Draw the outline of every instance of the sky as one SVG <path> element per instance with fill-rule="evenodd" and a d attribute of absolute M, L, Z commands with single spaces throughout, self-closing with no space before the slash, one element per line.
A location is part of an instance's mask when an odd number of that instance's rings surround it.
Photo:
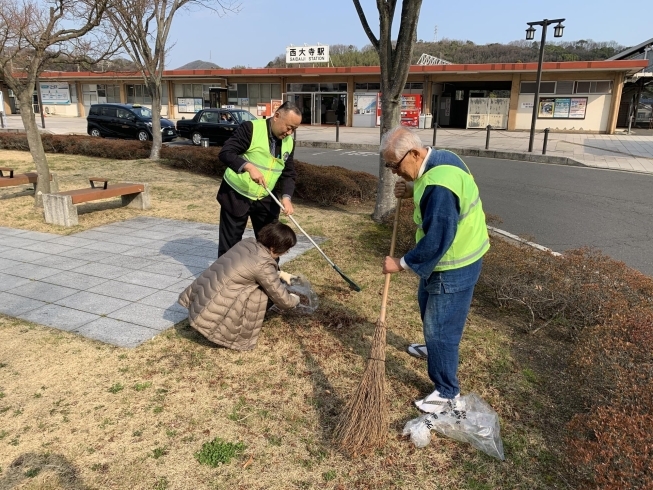
<path fill-rule="evenodd" d="M 294 45 L 337 44 L 355 45 L 358 49 L 369 43 L 351 0 L 239 0 L 242 4 L 239 12 L 220 16 L 206 9 L 196 8 L 176 14 L 168 39 L 170 50 L 166 64 L 167 69 L 173 69 L 195 60 L 211 61 L 226 69 L 240 64 L 252 68 L 263 67 L 277 56 L 285 53 L 286 46 Z M 560 39 L 554 39 L 550 29 L 546 39 L 568 41 L 581 40 L 614 41 L 625 46 L 637 45 L 653 37 L 653 21 L 650 15 L 637 15 L 637 13 L 651 12 L 651 0 L 632 0 L 622 3 L 610 0 L 472 0 L 457 2 L 433 0 L 423 0 L 418 25 L 418 39 L 433 42 L 437 25 L 437 40 L 445 38 L 472 41 L 477 44 L 502 43 L 525 39 L 526 22 L 547 19 L 566 18 L 564 36 Z M 360 0 L 372 30 L 378 35 L 378 13 L 375 0 Z M 393 24 L 394 36 L 398 30 L 401 0 L 398 0 L 396 18 Z M 539 27 L 535 38 L 540 39 Z"/>

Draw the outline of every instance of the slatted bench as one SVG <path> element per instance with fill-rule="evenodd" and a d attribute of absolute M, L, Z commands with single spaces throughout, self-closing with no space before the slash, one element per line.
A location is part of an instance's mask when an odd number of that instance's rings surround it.
<path fill-rule="evenodd" d="M 121 197 L 123 206 L 132 207 L 144 210 L 150 208 L 149 184 L 143 183 L 119 183 L 109 185 L 108 179 L 92 177 L 88 179 L 91 187 L 43 195 L 43 201 L 46 223 L 70 227 L 78 224 L 78 215 L 76 205 L 82 203 L 115 197 Z M 98 187 L 95 183 L 103 183 Z"/>
<path fill-rule="evenodd" d="M 36 186 L 38 180 L 38 176 L 37 172 L 29 172 L 16 174 L 13 168 L 0 167 L 0 188 L 16 186 L 20 185 L 33 184 Z M 50 173 L 51 187 L 51 192 L 58 192 L 58 181 L 55 174 Z"/>

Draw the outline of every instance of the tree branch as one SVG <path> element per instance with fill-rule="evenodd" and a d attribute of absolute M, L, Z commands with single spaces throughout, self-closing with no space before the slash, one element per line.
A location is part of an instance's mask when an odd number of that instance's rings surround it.
<path fill-rule="evenodd" d="M 353 0 L 353 2 L 364 30 L 370 41 L 373 47 L 378 51 L 380 46 L 379 41 L 371 30 L 368 23 L 364 12 L 360 4 L 360 0 Z"/>

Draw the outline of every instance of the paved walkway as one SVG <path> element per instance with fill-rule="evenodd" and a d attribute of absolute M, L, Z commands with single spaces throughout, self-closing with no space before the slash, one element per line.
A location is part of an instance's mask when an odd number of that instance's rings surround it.
<path fill-rule="evenodd" d="M 0 313 L 67 331 L 122 347 L 135 347 L 188 317 L 187 310 L 176 303 L 179 294 L 217 258 L 218 225 L 145 217 L 139 217 L 66 236 L 0 227 Z M 280 258 L 281 265 L 313 247 L 304 236 L 298 236 L 298 244 Z M 254 236 L 249 228 L 244 236 Z"/>
<path fill-rule="evenodd" d="M 568 158 L 587 166 L 649 173 L 653 173 L 653 130 L 633 129 L 630 136 L 624 133 L 612 135 L 594 134 L 558 133 L 550 132 L 548 140 L 546 156 Z M 485 150 L 487 130 L 439 129 L 437 133 L 436 146 L 440 148 Z M 519 160 L 528 158 L 529 132 L 521 132 L 496 130 L 491 132 L 489 150 L 514 154 L 508 158 Z M 340 128 L 339 143 L 354 144 L 379 145 L 379 128 Z M 317 142 L 335 142 L 335 128 L 303 126 L 297 131 L 297 140 L 302 143 Z M 432 145 L 433 129 L 415 130 L 425 145 Z M 535 135 L 533 155 L 541 155 L 543 146 L 544 134 L 540 131 Z"/>
<path fill-rule="evenodd" d="M 583 165 L 594 167 L 650 173 L 653 173 L 653 131 L 635 128 L 629 136 L 622 129 L 615 135 L 550 132 L 546 156 L 568 158 Z M 521 132 L 496 130 L 491 132 L 489 150 L 513 154 L 510 159 L 526 159 L 530 156 L 541 155 L 544 135 L 540 130 L 535 137 L 533 154 L 528 154 L 529 132 Z M 486 141 L 486 130 L 445 129 L 440 127 L 437 134 L 436 146 L 442 148 L 484 150 Z M 379 146 L 379 128 L 362 128 L 342 127 L 339 131 L 339 143 Z M 82 118 L 72 118 L 49 116 L 45 118 L 45 131 L 57 134 L 86 134 L 86 120 Z M 336 143 L 335 126 L 307 126 L 299 127 L 296 139 L 303 144 L 316 143 Z M 8 128 L 22 130 L 23 124 L 19 115 L 8 115 Z M 429 146 L 432 142 L 433 129 L 416 130 L 424 143 Z M 40 115 L 36 120 L 40 128 Z"/>

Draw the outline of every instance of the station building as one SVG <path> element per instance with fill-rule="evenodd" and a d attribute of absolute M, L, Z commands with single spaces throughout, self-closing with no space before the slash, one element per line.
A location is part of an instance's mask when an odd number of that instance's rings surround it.
<path fill-rule="evenodd" d="M 378 125 L 380 70 L 378 66 L 349 67 L 168 70 L 164 72 L 162 115 L 171 119 L 191 118 L 200 109 L 206 107 L 233 106 L 246 109 L 256 115 L 270 115 L 276 106 L 286 100 L 294 101 L 303 112 L 302 123 L 316 125 L 339 124 L 357 127 L 373 127 Z M 517 131 L 530 129 L 538 63 L 493 63 L 479 64 L 411 65 L 402 100 L 402 124 L 430 128 L 437 117 L 439 126 L 447 128 L 492 128 Z M 648 65 L 647 61 L 638 59 L 620 59 L 602 61 L 544 62 L 536 128 L 545 129 L 613 134 L 616 128 L 624 82 Z M 86 117 L 91 104 L 101 102 L 152 104 L 139 73 L 111 72 L 45 72 L 40 79 L 43 112 L 57 116 Z M 6 113 L 19 111 L 12 93 L 3 86 Z M 38 99 L 34 98 L 35 112 L 39 111 Z"/>

